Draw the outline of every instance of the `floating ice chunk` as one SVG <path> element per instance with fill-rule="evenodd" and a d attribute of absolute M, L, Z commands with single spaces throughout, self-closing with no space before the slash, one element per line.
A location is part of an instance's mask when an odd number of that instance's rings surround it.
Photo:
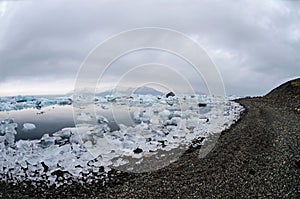
<path fill-rule="evenodd" d="M 159 114 L 160 118 L 165 121 L 166 120 L 168 120 L 170 115 L 171 115 L 171 112 L 167 110 L 165 110 L 160 113 Z"/>
<path fill-rule="evenodd" d="M 56 139 L 55 137 L 51 137 L 47 134 L 43 135 L 43 136 L 38 144 L 41 146 L 39 147 L 45 148 L 49 147 L 55 144 Z"/>
<path fill-rule="evenodd" d="M 151 117 L 151 112 L 148 110 L 144 110 L 139 114 L 140 116 L 140 121 L 146 123 L 150 123 Z"/>
<path fill-rule="evenodd" d="M 106 105 L 102 104 L 101 107 L 103 110 L 108 110 L 110 108 Z"/>
<path fill-rule="evenodd" d="M 15 145 L 15 135 L 17 134 L 16 129 L 18 125 L 11 119 L 3 119 L 5 120 L 0 120 L 0 135 L 4 135 L 4 138 L 2 140 L 4 145 L 7 146 L 11 147 Z"/>
<path fill-rule="evenodd" d="M 108 118 L 106 118 L 102 116 L 97 116 L 97 122 L 100 124 L 108 124 L 109 123 L 107 119 Z"/>
<path fill-rule="evenodd" d="M 91 121 L 93 117 L 88 113 L 80 112 L 82 113 L 80 113 L 77 115 L 77 119 L 83 121 L 87 121 L 85 122 Z"/>
<path fill-rule="evenodd" d="M 188 129 L 193 129 L 199 126 L 200 120 L 197 118 L 189 118 L 191 119 L 187 119 L 186 126 Z"/>
<path fill-rule="evenodd" d="M 23 125 L 23 129 L 21 130 L 26 131 L 34 130 L 36 128 L 35 124 L 29 123 L 24 123 Z"/>
<path fill-rule="evenodd" d="M 25 140 L 20 140 L 16 143 L 17 149 L 18 149 L 20 153 L 26 153 L 32 151 L 33 147 L 32 149 L 33 145 L 33 142 Z"/>
<path fill-rule="evenodd" d="M 60 97 L 53 99 L 57 101 L 56 103 L 60 105 L 70 105 L 74 102 L 73 101 L 71 98 L 67 97 Z"/>

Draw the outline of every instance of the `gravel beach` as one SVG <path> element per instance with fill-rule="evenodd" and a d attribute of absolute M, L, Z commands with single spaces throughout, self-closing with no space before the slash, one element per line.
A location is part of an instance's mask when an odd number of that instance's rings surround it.
<path fill-rule="evenodd" d="M 300 198 L 300 193 L 300 79 L 287 82 L 263 97 L 237 99 L 236 101 L 245 107 L 241 119 L 228 130 L 222 132 L 217 144 L 209 154 L 203 158 L 199 158 L 199 149 L 189 150 L 179 160 L 160 170 L 149 173 L 138 174 L 116 173 L 116 177 L 104 187 L 98 183 L 87 185 L 74 184 L 57 188 L 48 188 L 19 185 L 15 186 L 5 183 L 0 183 L 0 198 Z"/>

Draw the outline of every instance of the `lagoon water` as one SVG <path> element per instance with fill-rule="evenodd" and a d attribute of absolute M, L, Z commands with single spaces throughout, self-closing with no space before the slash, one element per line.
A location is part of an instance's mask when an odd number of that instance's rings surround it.
<path fill-rule="evenodd" d="M 0 118 L 10 118 L 14 120 L 14 122 L 18 124 L 17 130 L 16 141 L 21 140 L 28 140 L 39 139 L 45 134 L 51 135 L 56 132 L 64 128 L 75 127 L 75 124 L 73 116 L 73 105 L 63 105 L 65 106 L 57 105 L 50 106 L 44 107 L 40 109 L 33 108 L 29 108 L 18 110 L 4 111 L 0 111 Z M 118 124 L 114 121 L 113 116 L 110 110 L 101 110 L 101 114 L 109 120 L 109 124 L 108 125 L 112 131 L 119 130 Z M 115 110 L 115 114 L 119 116 L 118 118 L 124 118 L 123 124 L 132 125 L 132 122 L 125 119 L 126 111 L 122 111 L 120 110 Z M 23 124 L 30 123 L 35 124 L 36 128 L 31 130 L 27 130 L 23 129 Z"/>
<path fill-rule="evenodd" d="M 66 105 L 68 106 L 61 106 L 55 105 L 51 106 L 45 107 L 39 110 L 38 109 L 30 108 L 19 110 L 6 111 L 0 112 L 0 118 L 13 118 L 14 122 L 18 124 L 17 131 L 16 140 L 24 139 L 25 140 L 40 139 L 45 133 L 50 135 L 66 127 L 73 127 L 75 126 L 73 118 L 73 112 L 72 106 Z M 23 123 L 30 123 L 35 124 L 36 128 L 31 130 L 27 130 L 23 129 Z"/>

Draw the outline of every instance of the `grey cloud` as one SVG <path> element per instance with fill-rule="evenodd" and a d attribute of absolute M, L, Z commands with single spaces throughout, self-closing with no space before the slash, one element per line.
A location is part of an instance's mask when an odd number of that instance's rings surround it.
<path fill-rule="evenodd" d="M 262 94 L 283 81 L 300 75 L 300 14 L 300 3 L 295 1 L 255 1 L 251 0 L 241 1 L 188 1 L 178 0 L 170 2 L 166 1 L 124 1 L 106 0 L 96 2 L 82 1 L 51 1 L 36 2 L 19 1 L 10 3 L 6 13 L 2 18 L 4 28 L 0 28 L 0 86 L 3 81 L 13 81 L 15 76 L 22 76 L 25 81 L 37 76 L 48 79 L 52 77 L 63 78 L 75 78 L 78 69 L 83 60 L 96 45 L 112 35 L 125 30 L 138 27 L 153 26 L 170 28 L 191 36 L 199 42 L 207 51 L 219 68 L 229 94 L 253 95 Z M 163 55 L 159 58 L 158 54 L 147 57 L 143 56 L 131 56 L 118 64 L 126 70 L 125 65 L 130 65 L 153 59 L 161 61 L 169 56 Z M 111 69 L 107 79 L 116 79 L 122 70 L 117 67 Z M 193 74 L 193 72 L 186 71 L 185 75 L 196 85 L 202 83 Z M 171 64 L 176 61 L 171 59 L 167 62 Z"/>

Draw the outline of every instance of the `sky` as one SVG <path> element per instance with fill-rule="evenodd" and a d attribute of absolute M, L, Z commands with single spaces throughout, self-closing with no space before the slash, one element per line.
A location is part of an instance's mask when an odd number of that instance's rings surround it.
<path fill-rule="evenodd" d="M 228 95 L 248 96 L 263 95 L 282 83 L 286 81 L 300 76 L 300 1 L 250 0 L 237 1 L 233 0 L 206 0 L 200 1 L 192 0 L 188 1 L 184 0 L 118 0 L 84 1 L 47 0 L 43 1 L 0 1 L 0 96 L 50 94 L 62 94 L 74 90 L 77 74 L 82 63 L 93 49 L 113 35 L 130 29 L 148 27 L 158 27 L 171 29 L 183 33 L 199 44 L 205 51 L 217 68 L 222 79 Z M 144 50 L 126 55 L 113 63 L 99 84 L 100 88 L 104 90 L 109 88 L 134 66 L 150 63 L 159 63 L 171 66 L 196 88 L 205 89 L 204 80 L 195 75 L 190 65 L 174 55 L 166 52 L 151 50 Z M 146 70 L 136 70 L 135 77 L 144 74 L 158 76 L 163 73 L 158 69 L 152 71 Z M 180 89 L 183 90 L 177 75 L 170 75 L 170 81 Z"/>

